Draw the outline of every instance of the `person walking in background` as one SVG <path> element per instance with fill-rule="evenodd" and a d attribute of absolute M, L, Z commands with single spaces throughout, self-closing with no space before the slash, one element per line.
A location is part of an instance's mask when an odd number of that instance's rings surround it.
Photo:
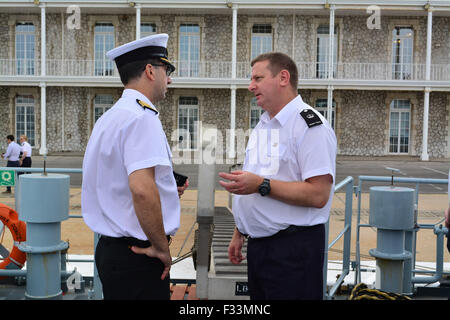
<path fill-rule="evenodd" d="M 20 165 L 19 160 L 21 149 L 21 147 L 14 141 L 14 137 L 13 135 L 9 135 L 6 137 L 8 145 L 6 152 L 2 154 L 2 156 L 6 161 L 7 159 L 7 167 L 19 167 Z M 6 191 L 2 192 L 4 194 L 11 193 L 11 187 L 9 186 L 8 185 Z"/>
<path fill-rule="evenodd" d="M 26 135 L 21 135 L 20 137 L 20 141 L 22 156 L 20 160 L 19 161 L 20 167 L 27 167 L 27 168 L 32 166 L 32 160 L 31 158 L 32 154 L 32 150 L 31 145 L 27 142 L 28 139 Z M 24 173 L 20 172 L 19 175 Z"/>

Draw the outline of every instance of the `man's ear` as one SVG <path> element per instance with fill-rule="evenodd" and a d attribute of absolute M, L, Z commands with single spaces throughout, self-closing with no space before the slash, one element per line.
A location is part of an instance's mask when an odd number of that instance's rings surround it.
<path fill-rule="evenodd" d="M 284 69 L 280 71 L 280 85 L 282 86 L 286 86 L 290 85 L 290 73 L 285 69 Z"/>
<path fill-rule="evenodd" d="M 144 71 L 144 75 L 151 80 L 155 80 L 154 73 L 154 69 L 152 65 L 151 64 L 147 64 Z"/>

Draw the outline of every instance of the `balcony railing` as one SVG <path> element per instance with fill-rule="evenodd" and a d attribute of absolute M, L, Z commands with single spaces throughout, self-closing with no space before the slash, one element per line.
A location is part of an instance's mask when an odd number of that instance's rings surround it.
<path fill-rule="evenodd" d="M 334 66 L 333 79 L 358 80 L 425 80 L 426 70 L 426 64 L 402 64 L 380 63 L 338 63 Z M 79 60 L 66 60 L 48 59 L 46 63 L 46 76 L 79 77 L 106 77 L 119 76 L 114 64 L 109 61 Z M 172 78 L 182 78 L 197 79 L 201 78 L 232 79 L 232 63 L 228 61 L 197 61 L 193 62 L 175 61 L 176 71 L 172 74 Z M 0 59 L 0 76 L 39 76 L 41 73 L 39 60 Z M 297 62 L 300 80 L 328 79 L 328 64 L 313 62 Z M 432 64 L 431 68 L 430 81 L 450 81 L 450 64 Z M 250 79 L 251 69 L 249 62 L 236 62 L 236 79 Z"/>

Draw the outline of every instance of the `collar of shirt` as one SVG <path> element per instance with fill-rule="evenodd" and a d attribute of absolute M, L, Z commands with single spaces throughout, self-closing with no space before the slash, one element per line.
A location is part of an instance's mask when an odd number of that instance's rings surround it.
<path fill-rule="evenodd" d="M 261 116 L 260 120 L 264 123 L 267 123 L 271 121 L 277 121 L 282 128 L 286 123 L 292 116 L 293 113 L 298 110 L 296 106 L 303 104 L 303 102 L 300 96 L 301 95 L 298 95 L 287 104 L 276 114 L 274 118 L 270 119 L 268 112 L 264 112 Z"/>
<path fill-rule="evenodd" d="M 151 107 L 158 111 L 157 109 L 152 103 L 145 95 L 138 91 L 133 89 L 125 89 L 122 94 L 122 97 L 125 98 L 130 97 L 128 98 L 138 99 L 149 104 Z"/>

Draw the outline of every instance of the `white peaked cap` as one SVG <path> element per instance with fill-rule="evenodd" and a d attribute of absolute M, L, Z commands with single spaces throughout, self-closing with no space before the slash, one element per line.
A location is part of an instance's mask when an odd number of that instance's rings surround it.
<path fill-rule="evenodd" d="M 108 58 L 115 61 L 118 68 L 126 63 L 143 60 L 154 58 L 159 58 L 164 63 L 175 69 L 174 67 L 168 59 L 167 46 L 168 38 L 169 38 L 168 34 L 162 33 L 152 35 L 124 44 L 109 51 L 105 54 Z"/>

